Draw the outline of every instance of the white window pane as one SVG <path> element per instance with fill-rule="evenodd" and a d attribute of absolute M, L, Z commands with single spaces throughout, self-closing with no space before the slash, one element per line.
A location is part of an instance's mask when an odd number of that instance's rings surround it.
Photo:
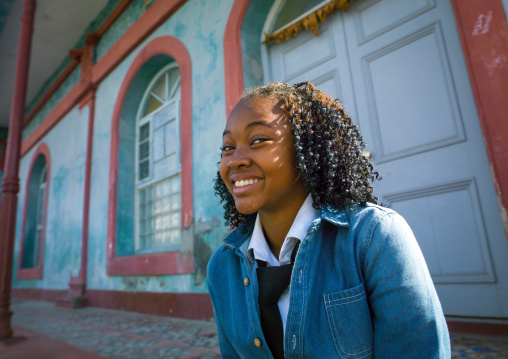
<path fill-rule="evenodd" d="M 173 120 L 165 126 L 166 137 L 165 146 L 165 155 L 174 154 L 178 151 L 179 143 L 179 138 L 177 122 L 176 120 Z"/>
<path fill-rule="evenodd" d="M 153 146 L 154 156 L 153 154 L 154 161 L 157 161 L 164 157 L 164 141 L 165 143 L 164 134 L 164 128 L 159 128 L 154 131 Z"/>
<path fill-rule="evenodd" d="M 180 195 L 178 194 L 176 195 L 171 196 L 171 209 L 172 211 L 179 210 L 180 208 Z"/>
<path fill-rule="evenodd" d="M 181 177 L 179 174 L 178 176 L 174 176 L 171 180 L 171 192 L 173 193 L 180 192 L 181 184 Z"/>
<path fill-rule="evenodd" d="M 175 212 L 171 214 L 171 222 L 170 227 L 173 228 L 179 228 L 180 226 L 180 212 Z"/>
<path fill-rule="evenodd" d="M 175 103 L 173 103 L 160 111 L 153 116 L 153 124 L 154 128 L 158 128 L 163 126 L 168 122 L 176 117 L 176 113 L 175 109 L 176 109 Z"/>

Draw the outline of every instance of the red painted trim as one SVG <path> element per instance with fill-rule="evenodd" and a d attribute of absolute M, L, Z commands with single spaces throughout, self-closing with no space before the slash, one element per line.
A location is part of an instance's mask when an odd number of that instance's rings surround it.
<path fill-rule="evenodd" d="M 192 185 L 192 89 L 191 60 L 186 48 L 177 38 L 170 36 L 162 36 L 151 41 L 142 49 L 134 60 L 124 79 L 117 97 L 112 119 L 109 192 L 108 217 L 107 253 L 108 263 L 108 275 L 151 275 L 185 273 L 193 273 L 193 259 L 190 255 L 178 252 L 169 252 L 153 254 L 122 257 L 115 257 L 118 172 L 120 116 L 127 93 L 135 76 L 144 64 L 155 55 L 165 54 L 175 59 L 179 67 L 181 76 L 181 122 L 180 126 L 181 146 L 181 165 L 182 173 L 181 177 L 182 193 L 182 228 L 186 228 L 191 224 L 193 216 Z"/>
<path fill-rule="evenodd" d="M 65 96 L 58 104 L 27 138 L 23 142 L 21 148 L 21 156 L 23 157 L 34 146 L 76 105 L 80 102 L 80 100 L 89 90 L 89 84 L 79 82 L 73 89 L 68 92 Z"/>
<path fill-rule="evenodd" d="M 146 314 L 197 320 L 205 320 L 210 321 L 214 316 L 212 304 L 208 293 L 171 293 L 118 291 L 106 290 L 87 290 L 87 297 L 91 306 L 117 310 L 121 310 L 132 311 Z M 16 298 L 30 300 L 41 300 L 55 302 L 67 291 L 40 289 L 15 288 L 12 292 Z"/>
<path fill-rule="evenodd" d="M 87 276 L 88 252 L 88 243 L 90 208 L 91 171 L 92 163 L 93 138 L 95 111 L 95 92 L 93 89 L 82 103 L 81 106 L 89 105 L 89 117 L 87 139 L 87 151 L 85 167 L 84 199 L 83 212 L 82 242 L 81 251 L 81 261 L 80 270 L 78 276 L 78 281 L 82 292 L 84 292 L 86 288 Z M 73 278 L 71 276 L 71 283 Z"/>
<path fill-rule="evenodd" d="M 54 94 L 62 84 L 76 68 L 80 62 L 80 58 L 73 58 L 73 60 L 65 69 L 46 92 L 26 118 L 24 121 L 24 127 L 28 124 L 42 108 Z M 112 25 L 128 7 L 132 2 L 132 0 L 122 0 L 117 6 L 100 27 L 94 35 L 96 43 Z M 78 49 L 73 51 L 79 51 Z"/>
<path fill-rule="evenodd" d="M 106 32 L 115 22 L 131 4 L 133 0 L 122 0 L 116 7 L 95 33 L 95 35 L 99 38 L 101 38 Z"/>
<path fill-rule="evenodd" d="M 9 308 L 12 281 L 14 241 L 15 241 L 17 204 L 18 200 L 17 195 L 19 191 L 19 174 L 20 152 L 22 140 L 22 125 L 26 101 L 27 88 L 35 8 L 36 0 L 23 0 L 23 9 L 16 67 L 13 97 L 10 116 L 5 172 L 2 181 L 2 193 L 0 207 L 0 340 L 9 338 L 13 335 L 10 320 L 12 313 Z"/>
<path fill-rule="evenodd" d="M 447 319 L 448 328 L 451 333 L 462 334 L 480 335 L 497 336 L 508 336 L 508 324 L 504 323 L 492 323 L 484 322 L 464 321 L 449 319 Z"/>
<path fill-rule="evenodd" d="M 472 88 L 478 114 L 494 179 L 495 186 L 498 197 L 506 235 L 508 236 L 508 123 L 506 116 L 508 108 L 508 28 L 504 8 L 501 0 L 451 0 Z"/>
<path fill-rule="evenodd" d="M 93 69 L 92 81 L 97 84 L 101 82 L 114 68 L 138 46 L 168 18 L 178 10 L 187 0 L 167 0 L 163 1 L 155 1 L 147 10 L 122 36 L 97 63 Z"/>
<path fill-rule="evenodd" d="M 28 173 L 25 191 L 25 196 L 20 243 L 20 249 L 18 257 L 18 262 L 17 279 L 21 280 L 26 279 L 42 279 L 43 275 L 44 252 L 45 232 L 46 228 L 47 206 L 49 196 L 51 159 L 48 146 L 44 143 L 41 143 L 33 153 L 31 162 Z M 39 256 L 39 265 L 34 268 L 24 269 L 21 267 L 23 255 L 25 234 L 27 211 L 29 202 L 35 200 L 30 198 L 29 197 L 29 189 L 32 176 L 33 167 L 39 155 L 43 155 L 45 157 L 46 165 L 46 187 L 44 197 L 44 202 L 42 224 L 42 229 Z"/>
<path fill-rule="evenodd" d="M 235 0 L 228 19 L 223 40 L 224 52 L 225 82 L 226 115 L 229 116 L 244 90 L 244 78 L 242 58 L 241 29 L 243 22 L 250 0 Z"/>
<path fill-rule="evenodd" d="M 54 94 L 62 84 L 69 76 L 79 65 L 79 59 L 73 59 L 72 61 L 65 69 L 60 75 L 46 92 L 36 105 L 24 120 L 23 123 L 25 127 L 28 124 L 42 108 Z"/>
<path fill-rule="evenodd" d="M 156 1 L 122 36 L 96 64 L 92 67 L 92 83 L 86 83 L 80 82 L 71 90 L 67 94 L 60 102 L 29 136 L 25 140 L 22 144 L 21 156 L 23 156 L 45 136 L 80 100 L 87 92 L 91 88 L 98 86 L 107 75 L 112 71 L 147 37 L 168 18 L 182 6 L 188 0 L 166 0 L 164 1 Z"/>

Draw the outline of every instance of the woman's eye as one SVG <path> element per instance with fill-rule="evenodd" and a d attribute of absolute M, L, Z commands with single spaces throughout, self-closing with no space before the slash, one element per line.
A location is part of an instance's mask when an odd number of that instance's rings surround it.
<path fill-rule="evenodd" d="M 229 145 L 224 145 L 220 148 L 222 152 L 229 151 L 233 150 L 234 148 L 233 146 Z"/>
<path fill-rule="evenodd" d="M 267 140 L 268 139 L 262 138 L 255 138 L 257 139 L 253 139 L 251 143 L 253 145 L 259 144 Z"/>

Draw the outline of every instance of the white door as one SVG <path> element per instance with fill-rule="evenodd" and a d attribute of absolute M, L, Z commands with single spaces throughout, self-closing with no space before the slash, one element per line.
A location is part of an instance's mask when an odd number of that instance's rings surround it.
<path fill-rule="evenodd" d="M 451 6 L 449 0 L 365 0 L 355 2 L 347 12 L 334 12 L 319 29 L 320 37 L 306 31 L 288 42 L 267 47 L 265 73 L 268 80 L 294 83 L 309 80 L 343 101 L 367 142 L 367 149 L 373 153 L 373 160 L 384 179 L 375 183 L 376 194 L 382 202 L 402 214 L 411 226 L 422 249 L 446 314 L 451 315 L 493 317 L 508 317 L 508 248 L 502 225 L 490 170 Z"/>

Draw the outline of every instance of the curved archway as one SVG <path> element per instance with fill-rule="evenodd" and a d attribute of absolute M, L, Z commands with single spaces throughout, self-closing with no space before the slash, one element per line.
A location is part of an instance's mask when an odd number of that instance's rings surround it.
<path fill-rule="evenodd" d="M 43 275 L 43 265 L 46 219 L 50 178 L 51 159 L 48 146 L 44 143 L 40 143 L 33 153 L 27 178 L 22 224 L 20 247 L 18 259 L 18 264 L 17 279 L 42 279 Z M 41 194 L 41 190 L 41 182 L 43 185 L 43 190 Z M 43 198 L 39 198 L 42 194 Z"/>
<path fill-rule="evenodd" d="M 192 273 L 194 269 L 192 254 L 178 251 L 133 255 L 117 256 L 117 225 L 118 217 L 120 146 L 121 120 L 136 113 L 133 109 L 139 104 L 140 96 L 137 101 L 128 101 L 137 95 L 141 84 L 155 74 L 156 70 L 161 66 L 174 60 L 178 65 L 181 77 L 180 128 L 181 149 L 180 147 L 182 205 L 181 210 L 181 229 L 190 227 L 193 216 L 192 189 L 192 90 L 191 60 L 187 50 L 181 41 L 172 36 L 162 36 L 151 41 L 140 51 L 132 63 L 123 81 L 116 101 L 112 118 L 108 218 L 107 254 L 109 275 L 155 275 L 185 273 Z"/>

